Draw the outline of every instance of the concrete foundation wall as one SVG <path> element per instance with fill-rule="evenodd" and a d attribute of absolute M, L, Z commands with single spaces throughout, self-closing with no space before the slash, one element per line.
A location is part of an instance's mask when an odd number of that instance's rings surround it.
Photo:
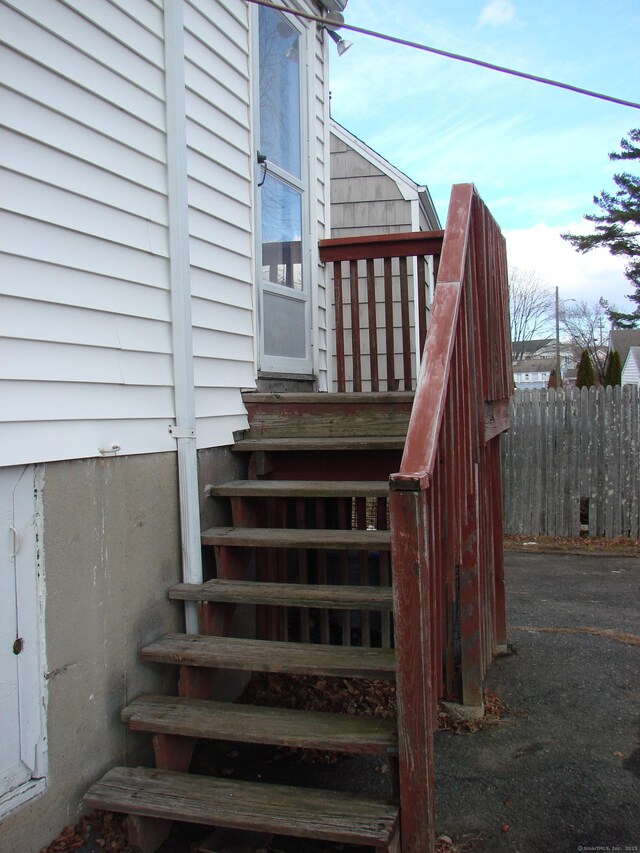
<path fill-rule="evenodd" d="M 75 822 L 81 812 L 80 801 L 90 784 L 115 763 L 150 763 L 150 739 L 130 733 L 120 721 L 120 712 L 126 703 L 142 692 L 174 692 L 175 670 L 138 663 L 138 649 L 167 631 L 180 630 L 183 620 L 181 607 L 167 600 L 167 588 L 180 579 L 180 534 L 176 453 L 50 463 L 45 465 L 43 499 L 43 547 L 46 596 L 45 614 L 48 756 L 47 791 L 7 816 L 0 826 L 0 849 L 22 853 L 41 850 L 67 824 Z"/>
<path fill-rule="evenodd" d="M 44 466 L 42 564 L 45 576 L 45 620 L 48 762 L 46 792 L 9 814 L 0 824 L 0 851 L 35 853 L 54 839 L 64 826 L 76 822 L 82 812 L 81 800 L 89 785 L 115 764 L 154 764 L 149 735 L 132 733 L 120 722 L 121 709 L 141 692 L 173 694 L 176 688 L 177 668 L 139 663 L 138 650 L 166 632 L 185 630 L 182 604 L 167 599 L 167 588 L 181 580 L 180 514 L 178 499 L 177 454 L 166 453 L 49 463 Z M 246 476 L 246 459 L 226 448 L 211 448 L 198 453 L 202 528 L 230 523 L 227 501 L 204 500 L 204 486 Z M 247 637 L 253 630 L 253 608 L 239 608 L 233 630 Z M 224 679 L 216 689 L 216 698 L 235 698 L 247 679 Z M 204 567 L 210 576 L 215 573 L 215 566 Z"/>

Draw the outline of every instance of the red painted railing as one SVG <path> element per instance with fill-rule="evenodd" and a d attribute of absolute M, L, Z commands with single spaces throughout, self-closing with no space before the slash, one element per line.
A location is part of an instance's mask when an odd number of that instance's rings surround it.
<path fill-rule="evenodd" d="M 473 706 L 482 704 L 482 680 L 493 654 L 506 643 L 499 435 L 508 425 L 508 401 L 512 388 L 505 242 L 496 224 L 471 184 L 453 187 L 432 311 L 400 473 L 391 476 L 390 503 L 400 749 L 402 853 L 424 853 L 433 849 L 433 766 L 432 741 L 438 697 L 447 697 Z"/>
<path fill-rule="evenodd" d="M 414 390 L 417 372 L 415 352 L 422 352 L 425 343 L 430 282 L 436 276 L 443 237 L 443 231 L 406 233 L 322 240 L 320 244 L 320 259 L 326 263 L 332 263 L 335 328 L 335 373 L 338 391 L 381 391 Z"/>

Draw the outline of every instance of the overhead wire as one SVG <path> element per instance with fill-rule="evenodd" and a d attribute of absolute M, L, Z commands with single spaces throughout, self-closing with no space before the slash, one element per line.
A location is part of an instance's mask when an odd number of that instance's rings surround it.
<path fill-rule="evenodd" d="M 404 39 L 384 33 L 345 23 L 340 23 L 340 29 L 346 30 L 440 56 L 523 79 L 573 92 L 582 95 L 635 109 L 640 109 L 640 103 L 616 97 L 548 78 L 499 65 L 482 60 L 433 47 L 425 44 Z M 324 17 L 265 0 L 247 0 L 247 2 L 266 7 L 304 19 L 326 25 L 331 22 Z"/>

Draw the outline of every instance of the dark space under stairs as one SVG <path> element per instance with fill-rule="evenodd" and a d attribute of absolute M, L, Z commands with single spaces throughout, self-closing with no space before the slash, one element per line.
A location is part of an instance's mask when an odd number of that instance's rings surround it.
<path fill-rule="evenodd" d="M 205 551 L 215 553 L 215 577 L 201 584 L 179 584 L 168 592 L 172 599 L 199 602 L 199 635 L 168 634 L 140 651 L 143 661 L 180 666 L 179 696 L 140 696 L 122 712 L 131 729 L 154 735 L 156 769 L 115 767 L 86 794 L 84 805 L 142 817 L 364 845 L 389 853 L 400 850 L 397 802 L 357 795 L 196 775 L 187 772 L 197 739 L 305 748 L 388 757 L 394 766 L 398 740 L 395 721 L 328 713 L 279 709 L 209 700 L 214 675 L 222 670 L 298 674 L 392 681 L 396 677 L 391 624 L 390 543 L 386 509 L 389 475 L 398 470 L 413 397 L 412 392 L 351 394 L 245 394 L 250 427 L 232 448 L 237 453 L 250 453 L 249 479 L 211 487 L 211 499 L 230 502 L 232 526 L 207 529 L 201 534 Z M 256 605 L 257 640 L 230 635 L 236 605 Z M 356 612 L 355 625 L 344 615 Z"/>

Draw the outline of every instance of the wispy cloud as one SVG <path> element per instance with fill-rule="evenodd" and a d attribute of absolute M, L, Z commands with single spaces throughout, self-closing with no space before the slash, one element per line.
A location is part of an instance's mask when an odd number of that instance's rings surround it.
<path fill-rule="evenodd" d="M 502 26 L 512 22 L 515 17 L 515 9 L 510 0 L 490 0 L 483 8 L 480 14 L 478 22 L 478 26 Z"/>
<path fill-rule="evenodd" d="M 606 249 L 597 249 L 585 255 L 576 252 L 570 244 L 563 240 L 560 235 L 564 232 L 584 233 L 587 229 L 586 223 L 570 223 L 564 227 L 551 227 L 539 224 L 531 228 L 505 232 L 509 264 L 522 269 L 535 270 L 550 287 L 559 286 L 560 297 L 564 299 L 570 298 L 583 299 L 590 303 L 594 303 L 603 296 L 623 310 L 631 310 L 631 304 L 625 297 L 631 290 L 631 284 L 624 276 L 624 261 L 619 257 L 614 257 Z"/>

